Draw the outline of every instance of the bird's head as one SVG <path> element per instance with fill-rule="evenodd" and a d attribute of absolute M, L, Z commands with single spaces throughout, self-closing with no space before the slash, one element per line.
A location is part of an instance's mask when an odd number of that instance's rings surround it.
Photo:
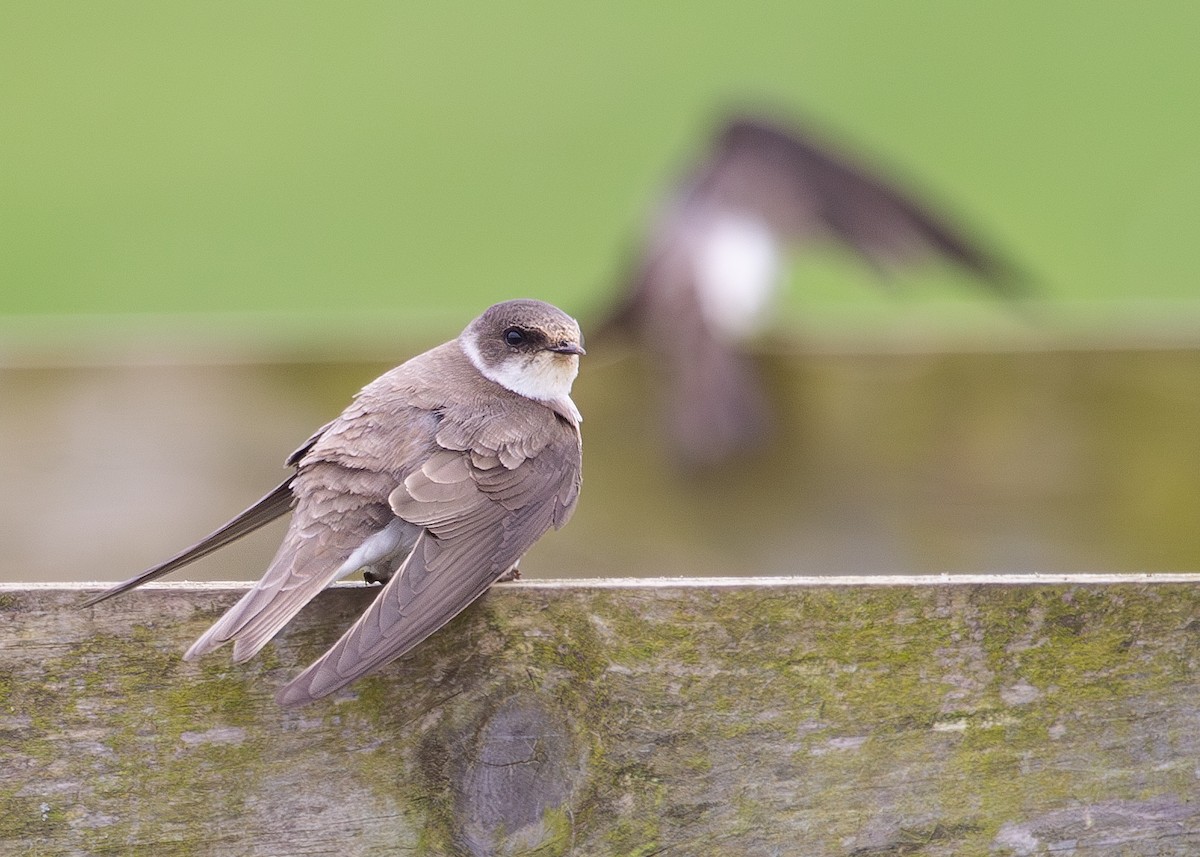
<path fill-rule="evenodd" d="M 531 399 L 549 401 L 568 397 L 579 366 L 579 356 L 584 354 L 583 339 L 578 322 L 552 305 L 537 300 L 519 299 L 493 305 L 467 327 L 460 338 L 463 349 L 477 369 L 486 377 L 512 391 Z"/>

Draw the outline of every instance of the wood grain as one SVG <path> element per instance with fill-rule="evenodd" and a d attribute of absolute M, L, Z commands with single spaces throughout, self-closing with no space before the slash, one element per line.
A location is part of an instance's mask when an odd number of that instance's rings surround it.
<path fill-rule="evenodd" d="M 326 592 L 255 661 L 234 667 L 222 652 L 192 664 L 178 656 L 245 587 L 165 584 L 84 610 L 76 609 L 93 586 L 9 586 L 0 591 L 0 854 L 239 855 L 856 855 L 1200 854 L 1200 578 L 1032 578 L 994 582 L 953 578 L 828 585 L 822 581 L 503 584 L 414 653 L 336 697 L 292 712 L 273 704 L 273 691 L 332 643 L 374 592 L 346 585 Z"/>

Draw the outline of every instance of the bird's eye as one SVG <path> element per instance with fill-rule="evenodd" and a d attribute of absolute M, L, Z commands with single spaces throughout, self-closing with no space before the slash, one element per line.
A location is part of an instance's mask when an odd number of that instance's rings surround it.
<path fill-rule="evenodd" d="M 504 338 L 507 344 L 511 347 L 517 347 L 525 342 L 526 336 L 524 332 L 517 328 L 508 328 L 504 333 Z"/>

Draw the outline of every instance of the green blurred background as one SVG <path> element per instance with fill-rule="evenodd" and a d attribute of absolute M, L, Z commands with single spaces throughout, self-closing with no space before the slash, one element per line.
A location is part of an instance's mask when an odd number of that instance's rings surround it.
<path fill-rule="evenodd" d="M 724 105 L 762 104 L 804 117 L 942 200 L 1039 277 L 1040 297 L 1111 322 L 1131 313 L 1197 320 L 1200 204 L 1200 5 L 1188 2 L 834 2 L 740 4 L 560 3 L 5 3 L 0 10 L 0 313 L 12 329 L 34 316 L 216 313 L 219 323 L 259 324 L 253 314 L 280 314 L 301 331 L 385 316 L 459 321 L 498 296 L 535 294 L 579 311 L 604 301 L 620 256 L 665 177 L 699 144 Z M 786 306 L 792 315 L 837 321 L 898 302 L 872 290 L 872 273 L 832 252 L 798 269 Z M 947 273 L 906 298 L 948 318 L 973 297 Z"/>
<path fill-rule="evenodd" d="M 586 489 L 577 520 L 530 556 L 532 575 L 937 571 L 1200 570 L 1200 287 L 1200 109 L 1200 5 L 1188 2 L 838 2 L 718 3 L 3 3 L 0 10 L 0 479 L 10 489 L 0 510 L 1 578 L 121 578 L 212 527 L 278 480 L 281 458 L 381 369 L 454 334 L 487 303 L 517 295 L 546 298 L 587 319 L 610 299 L 632 241 L 663 185 L 697 151 L 726 107 L 752 105 L 800 119 L 939 202 L 1036 278 L 1028 304 L 1018 313 L 948 268 L 907 273 L 885 291 L 868 268 L 834 247 L 795 263 L 776 334 L 785 354 L 768 359 L 783 422 L 775 446 L 745 469 L 684 483 L 667 470 L 645 412 L 654 394 L 635 358 L 588 357 L 576 397 L 588 415 Z M 277 532 L 204 566 L 202 577 L 257 576 L 277 541 Z"/>

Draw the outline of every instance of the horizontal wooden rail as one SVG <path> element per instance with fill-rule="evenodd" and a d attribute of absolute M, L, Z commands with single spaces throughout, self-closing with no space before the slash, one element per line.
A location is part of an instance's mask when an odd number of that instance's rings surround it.
<path fill-rule="evenodd" d="M 504 583 L 412 654 L 334 698 L 295 711 L 276 708 L 273 691 L 326 648 L 375 593 L 363 586 L 334 586 L 249 664 L 232 665 L 223 653 L 185 664 L 179 655 L 246 587 L 242 584 L 160 584 L 85 610 L 77 607 L 96 585 L 0 585 L 0 854 L 229 855 L 792 855 L 1147 855 L 1200 853 L 1200 575 L 1060 576 L 841 578 Z"/>

